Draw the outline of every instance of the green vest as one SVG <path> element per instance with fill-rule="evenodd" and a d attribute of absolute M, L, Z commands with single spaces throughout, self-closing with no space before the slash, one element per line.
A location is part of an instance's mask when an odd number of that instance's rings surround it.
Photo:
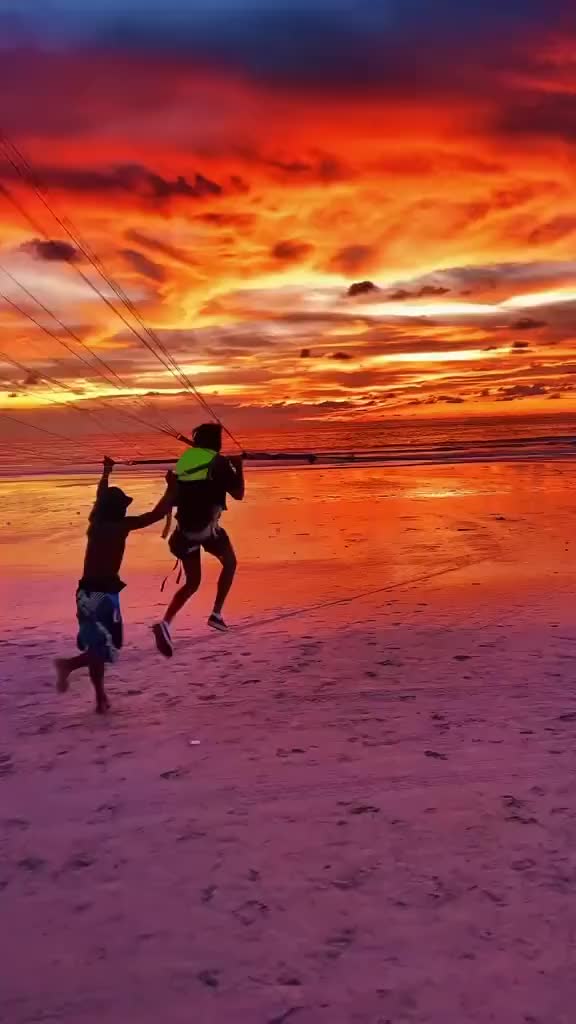
<path fill-rule="evenodd" d="M 195 482 L 208 480 L 209 470 L 218 453 L 208 449 L 193 447 L 185 451 L 178 461 L 175 468 L 175 474 L 179 481 L 184 482 Z"/>

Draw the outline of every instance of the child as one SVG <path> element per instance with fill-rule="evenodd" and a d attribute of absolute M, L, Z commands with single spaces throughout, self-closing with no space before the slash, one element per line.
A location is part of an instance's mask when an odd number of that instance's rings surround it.
<path fill-rule="evenodd" d="M 80 668 L 87 668 L 96 693 L 96 711 L 101 714 L 109 710 L 110 704 L 104 688 L 105 665 L 116 661 L 123 642 L 123 627 L 120 608 L 119 594 L 125 586 L 119 576 L 128 535 L 131 531 L 142 529 L 162 520 L 172 506 L 171 489 L 169 484 L 164 495 L 152 511 L 139 516 L 127 516 L 126 512 L 133 499 L 125 494 L 119 487 L 109 487 L 109 479 L 114 466 L 113 460 L 105 458 L 102 476 L 98 485 L 96 501 L 90 515 L 83 576 L 79 582 L 76 597 L 79 628 L 77 645 L 83 653 L 75 657 L 55 660 L 58 692 L 67 692 L 70 674 Z"/>

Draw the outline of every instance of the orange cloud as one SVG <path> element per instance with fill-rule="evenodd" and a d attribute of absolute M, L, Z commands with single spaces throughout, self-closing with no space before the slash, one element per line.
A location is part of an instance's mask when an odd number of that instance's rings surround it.
<path fill-rule="evenodd" d="M 410 78 L 396 65 L 376 83 L 345 75 L 339 88 L 303 81 L 269 83 L 236 64 L 207 67 L 197 60 L 131 52 L 27 53 L 31 89 L 17 94 L 6 116 L 11 134 L 28 156 L 60 219 L 59 223 L 6 161 L 0 175 L 0 350 L 27 367 L 29 376 L 0 361 L 1 408 L 33 407 L 55 393 L 49 376 L 76 390 L 74 401 L 102 395 L 109 403 L 154 390 L 165 410 L 178 410 L 183 386 L 143 342 L 137 320 L 117 316 L 118 296 L 64 231 L 70 219 L 143 318 L 198 386 L 224 405 L 266 410 L 286 402 L 324 414 L 376 416 L 382 404 L 400 411 L 465 403 L 470 410 L 490 412 L 503 401 L 524 401 L 540 411 L 551 396 L 573 400 L 572 364 L 576 363 L 576 282 L 573 160 L 574 150 L 571 49 L 552 31 L 541 46 L 528 34 L 483 75 L 474 50 L 462 55 L 462 88 L 454 91 L 440 52 Z M 18 81 L 20 64 L 10 53 L 0 73 L 0 85 Z M 111 387 L 99 359 L 117 375 L 121 387 Z M 75 342 L 45 310 L 51 311 L 81 339 Z M 42 113 L 31 95 L 43 95 Z"/>

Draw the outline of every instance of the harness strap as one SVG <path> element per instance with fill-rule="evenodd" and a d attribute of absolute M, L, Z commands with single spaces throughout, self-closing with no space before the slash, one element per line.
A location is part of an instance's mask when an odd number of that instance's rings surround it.
<path fill-rule="evenodd" d="M 199 473 L 209 469 L 214 461 L 214 456 L 209 461 L 180 471 L 176 473 L 178 480 L 182 481 L 186 481 L 186 478 L 195 476 Z"/>
<path fill-rule="evenodd" d="M 167 539 L 170 533 L 171 528 L 172 524 L 172 520 L 173 516 L 172 510 L 171 508 L 166 517 L 165 525 L 162 532 L 162 539 Z"/>
<path fill-rule="evenodd" d="M 176 580 L 177 586 L 180 582 L 182 574 L 182 565 L 181 560 L 177 558 L 172 568 L 166 576 L 163 581 L 161 585 L 160 591 L 163 592 L 165 588 L 167 582 L 169 578 L 176 569 L 180 566 Z"/>

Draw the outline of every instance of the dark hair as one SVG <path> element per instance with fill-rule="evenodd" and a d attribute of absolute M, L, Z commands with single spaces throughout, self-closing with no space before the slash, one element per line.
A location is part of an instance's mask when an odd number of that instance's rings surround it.
<path fill-rule="evenodd" d="M 192 436 L 195 447 L 205 448 L 213 451 L 220 452 L 222 447 L 222 426 L 218 423 L 208 423 L 202 424 L 195 428 Z"/>

